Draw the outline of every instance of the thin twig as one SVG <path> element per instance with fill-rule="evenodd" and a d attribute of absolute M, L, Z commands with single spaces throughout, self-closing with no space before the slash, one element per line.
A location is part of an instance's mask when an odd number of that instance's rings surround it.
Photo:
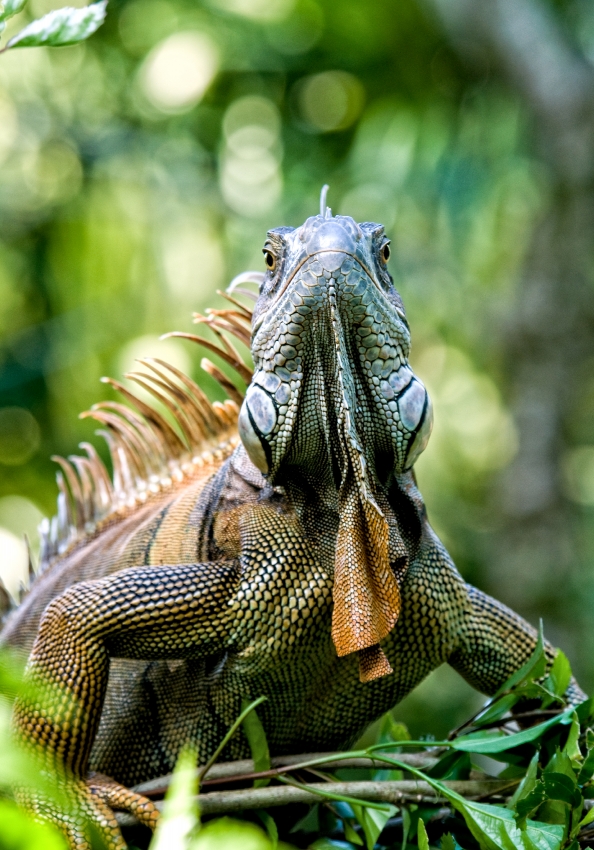
<path fill-rule="evenodd" d="M 404 801 L 423 802 L 434 802 L 442 798 L 427 782 L 417 780 L 383 781 L 352 781 L 331 783 L 317 783 L 302 787 L 291 785 L 271 786 L 263 788 L 253 788 L 200 794 L 198 798 L 201 815 L 209 815 L 279 806 L 295 803 L 311 804 L 319 801 L 330 789 L 333 794 L 354 797 L 371 802 L 400 803 Z M 519 780 L 464 780 L 442 781 L 444 786 L 468 799 L 486 798 L 501 794 L 515 785 Z M 136 822 L 129 815 L 117 814 L 120 825 L 129 825 Z M 163 801 L 156 801 L 156 808 L 161 809 Z"/>
<path fill-rule="evenodd" d="M 200 783 L 203 788 L 234 782 L 251 781 L 262 778 L 270 778 L 317 765 L 329 770 L 341 768 L 357 768 L 380 769 L 382 765 L 375 758 L 365 757 L 337 758 L 341 754 L 333 752 L 329 753 L 314 753 L 272 757 L 272 770 L 253 772 L 253 761 L 248 759 L 218 764 L 214 764 L 208 771 L 209 778 Z M 413 767 L 430 769 L 442 754 L 442 750 L 435 748 L 428 752 L 399 754 L 400 760 Z M 146 796 L 153 797 L 166 793 L 171 779 L 171 774 L 136 785 L 133 790 Z"/>
<path fill-rule="evenodd" d="M 245 708 L 233 723 L 217 748 L 211 757 L 203 767 L 198 771 L 198 784 L 200 785 L 205 776 L 214 764 L 228 742 L 232 737 L 248 714 L 263 702 L 267 700 L 267 696 L 261 696 Z"/>
<path fill-rule="evenodd" d="M 540 709 L 516 714 L 483 724 L 474 724 L 472 720 L 459 727 L 450 734 L 454 737 L 448 739 L 452 740 L 459 736 L 461 731 L 471 728 L 478 730 L 503 727 L 513 722 L 520 720 L 545 718 L 562 713 L 562 710 L 552 709 Z"/>

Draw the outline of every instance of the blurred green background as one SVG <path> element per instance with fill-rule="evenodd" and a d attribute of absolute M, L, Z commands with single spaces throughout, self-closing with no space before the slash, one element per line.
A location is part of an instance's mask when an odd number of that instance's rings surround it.
<path fill-rule="evenodd" d="M 93 435 L 93 424 L 76 416 L 109 392 L 97 382 L 104 373 L 118 377 L 140 356 L 157 354 L 198 376 L 201 350 L 180 340 L 157 341 L 165 330 L 191 330 L 191 312 L 222 304 L 215 292 L 242 270 L 263 268 L 261 248 L 268 227 L 299 224 L 318 210 L 320 187 L 329 182 L 332 211 L 384 223 L 392 242 L 391 271 L 407 307 L 413 335 L 413 365 L 430 390 L 435 406 L 435 434 L 416 468 L 431 519 L 465 577 L 536 623 L 543 616 L 548 637 L 566 651 L 584 688 L 593 688 L 594 491 L 594 6 L 585 0 L 375 0 L 111 0 L 106 23 L 87 43 L 62 49 L 16 49 L 0 57 L 0 572 L 14 594 L 26 569 L 25 530 L 35 546 L 37 521 L 54 510 L 56 492 L 51 453 L 69 454 Z M 435 675 L 396 712 L 416 733 L 442 734 L 477 703 L 477 696 L 447 669 Z M 34 0 L 8 25 L 2 44 L 28 21 L 60 5 L 56 0 Z"/>

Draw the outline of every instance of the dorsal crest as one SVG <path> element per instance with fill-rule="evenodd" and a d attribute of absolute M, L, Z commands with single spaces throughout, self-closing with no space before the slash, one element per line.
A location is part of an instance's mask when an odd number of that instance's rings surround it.
<path fill-rule="evenodd" d="M 101 401 L 80 416 L 96 420 L 102 426 L 96 433 L 104 438 L 108 446 L 112 469 L 111 476 L 93 444 L 86 442 L 79 444 L 85 454 L 51 458 L 59 464 L 57 512 L 53 518 L 43 520 L 40 527 L 41 544 L 39 572 L 43 572 L 55 558 L 89 538 L 106 522 L 126 514 L 189 477 L 208 462 L 224 459 L 237 445 L 237 415 L 244 394 L 221 368 L 207 358 L 202 358 L 201 367 L 221 385 L 228 397 L 224 402 L 211 402 L 197 383 L 173 365 L 155 357 L 139 361 L 140 369 L 126 374 L 126 378 L 150 394 L 156 403 L 146 401 L 122 383 L 111 378 L 101 379 L 122 396 L 123 401 Z M 223 309 L 208 309 L 205 315 L 194 314 L 194 323 L 211 328 L 215 341 L 196 334 L 175 331 L 164 336 L 186 339 L 199 344 L 229 364 L 243 383 L 249 384 L 253 371 L 232 341 L 233 337 L 250 348 L 252 310 L 234 296 L 242 295 L 254 300 L 255 293 L 241 284 L 261 283 L 262 275 L 258 272 L 247 272 L 234 279 L 225 293 L 219 292 L 231 305 Z"/>

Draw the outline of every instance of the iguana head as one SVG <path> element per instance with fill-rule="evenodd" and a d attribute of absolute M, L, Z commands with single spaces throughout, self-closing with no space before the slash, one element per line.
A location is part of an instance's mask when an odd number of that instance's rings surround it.
<path fill-rule="evenodd" d="M 393 476 L 410 469 L 427 444 L 432 424 L 431 403 L 423 385 L 409 366 L 410 334 L 401 300 L 386 267 L 390 249 L 382 225 L 371 223 L 358 224 L 348 216 L 332 217 L 330 212 L 310 218 L 299 228 L 281 227 L 268 232 L 264 250 L 267 269 L 253 315 L 252 348 L 255 370 L 238 418 L 240 436 L 251 459 L 273 484 L 285 484 L 297 476 L 330 478 L 338 494 L 339 525 L 336 552 L 333 627 L 333 638 L 339 655 L 362 650 L 361 678 L 370 678 L 391 671 L 377 645 L 396 623 L 400 606 L 399 587 L 388 557 L 389 526 L 378 504 L 378 494 Z"/>

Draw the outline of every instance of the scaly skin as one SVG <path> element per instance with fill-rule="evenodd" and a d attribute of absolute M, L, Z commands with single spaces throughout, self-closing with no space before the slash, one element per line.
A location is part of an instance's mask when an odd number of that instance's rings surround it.
<path fill-rule="evenodd" d="M 175 485 L 112 519 L 54 560 L 5 627 L 5 642 L 31 650 L 27 676 L 40 687 L 37 705 L 21 699 L 15 707 L 16 728 L 49 768 L 64 767 L 74 778 L 70 792 L 79 808 L 67 818 L 44 800 L 23 798 L 25 803 L 62 827 L 73 848 L 90 848 L 84 817 L 90 818 L 113 849 L 125 846 L 108 805 L 132 810 L 151 824 L 156 816 L 150 803 L 121 788 L 171 771 L 182 746 L 191 740 L 204 763 L 239 712 L 243 698 L 269 697 L 259 711 L 273 755 L 349 746 L 370 722 L 395 705 L 431 671 L 446 661 L 478 689 L 490 695 L 530 656 L 537 632 L 513 612 L 464 582 L 428 523 L 411 467 L 430 435 L 431 411 L 426 391 L 408 367 L 410 338 L 403 307 L 386 268 L 383 228 L 343 217 L 315 216 L 297 230 L 281 228 L 268 234 L 266 259 L 269 266 L 254 313 L 252 345 L 255 371 L 238 419 L 242 444 L 233 450 L 227 433 L 226 458 L 210 458 Z M 247 741 L 239 734 L 227 745 L 225 759 L 247 757 Z M 92 778 L 86 781 L 90 769 L 114 780 Z M 574 682 L 570 696 L 577 701 L 581 693 Z"/>

